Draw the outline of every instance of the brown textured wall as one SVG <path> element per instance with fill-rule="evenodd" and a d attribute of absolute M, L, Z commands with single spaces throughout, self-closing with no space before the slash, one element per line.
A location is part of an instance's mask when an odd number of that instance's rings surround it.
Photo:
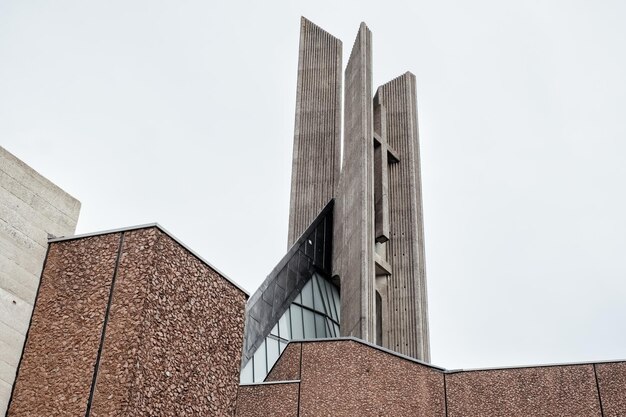
<path fill-rule="evenodd" d="M 601 395 L 603 412 L 605 417 L 622 416 L 626 416 L 626 362 L 620 362 L 618 363 L 610 363 L 596 364 L 595 366 L 599 389 Z"/>
<path fill-rule="evenodd" d="M 11 416 L 147 416 L 152 415 L 233 416 L 238 385 L 246 294 L 231 283 L 157 227 L 140 229 L 66 241 L 51 244 L 41 288 L 14 399 L 11 404 Z M 104 342 L 100 345 L 103 324 L 110 299 L 110 308 L 104 331 Z M 123 242 L 117 270 L 115 266 L 119 242 Z M 89 396 L 95 369 L 96 382 L 91 401 Z M 99 365 L 95 366 L 101 348 Z"/>
<path fill-rule="evenodd" d="M 260 416 L 267 417 L 294 417 L 298 416 L 298 396 L 299 386 L 298 382 L 288 383 L 245 385 L 239 387 L 237 402 L 236 417 L 256 417 Z"/>
<path fill-rule="evenodd" d="M 355 341 L 339 341 L 335 342 L 303 343 L 300 401 L 300 416 L 319 416 L 323 415 L 342 416 L 391 416 L 422 415 L 432 417 L 443 417 L 445 413 L 444 403 L 443 376 L 441 372 L 423 365 L 387 353 Z"/>
<path fill-rule="evenodd" d="M 583 416 L 588 417 L 601 416 L 593 365 L 572 365 L 568 366 L 558 366 L 472 371 L 461 372 L 446 375 L 448 417 L 475 416 L 517 416 L 521 417 L 534 416 Z"/>
<path fill-rule="evenodd" d="M 266 382 L 273 381 L 287 381 L 300 380 L 301 343 L 290 343 L 282 353 L 279 362 L 278 360 L 265 379 Z"/>
<path fill-rule="evenodd" d="M 243 333 L 243 314 L 246 298 L 245 294 L 228 282 L 165 234 L 154 228 L 127 233 L 114 293 L 110 319 L 94 399 L 92 416 L 108 416 L 183 415 L 187 416 L 232 415 L 237 392 Z M 142 254 L 154 244 L 152 266 Z M 123 379 L 118 377 L 124 369 L 133 369 Z M 118 392 L 124 392 L 127 397 L 112 401 Z M 135 311 L 137 302 L 142 303 L 141 311 Z M 136 330 L 127 334 L 128 328 Z"/>
<path fill-rule="evenodd" d="M 12 417 L 23 416 L 83 416 L 85 412 L 107 304 L 120 238 L 119 233 L 50 245 L 48 256 L 44 267 L 39 291 L 12 398 L 7 415 Z"/>
<path fill-rule="evenodd" d="M 146 299 L 150 291 L 149 280 L 154 275 L 156 255 L 155 247 L 158 239 L 158 230 L 154 228 L 124 233 L 123 253 L 118 268 L 106 332 L 106 337 L 99 368 L 91 411 L 92 416 L 115 415 L 123 415 L 124 405 L 129 405 L 132 394 L 141 395 L 141 387 L 130 391 L 126 385 L 136 381 L 140 371 L 137 367 L 136 359 L 138 350 L 145 335 L 143 331 L 143 322 L 145 315 Z M 102 402 L 103 396 L 107 400 Z"/>
<path fill-rule="evenodd" d="M 351 339 L 312 341 L 290 344 L 281 357 L 268 377 L 274 380 L 295 378 L 301 373 L 298 397 L 299 416 L 419 416 L 438 417 L 501 416 L 514 417 L 518 416 L 609 417 L 626 415 L 626 362 L 593 364 L 540 366 L 536 367 L 450 372 L 421 364 L 365 343 Z M 237 409 L 246 411 L 247 415 L 263 415 L 266 409 L 273 409 L 278 398 L 272 389 L 263 384 L 240 386 Z M 602 400 L 602 415 L 599 392 Z"/>

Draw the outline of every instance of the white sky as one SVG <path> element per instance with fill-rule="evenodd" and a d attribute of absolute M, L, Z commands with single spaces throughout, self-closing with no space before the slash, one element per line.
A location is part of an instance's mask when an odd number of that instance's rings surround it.
<path fill-rule="evenodd" d="M 366 21 L 374 33 L 374 82 L 377 86 L 408 70 L 417 75 L 430 312 L 432 363 L 449 368 L 513 365 L 626 358 L 626 18 L 626 3 L 619 1 L 326 1 L 238 2 L 180 1 L 0 1 L 0 144 L 83 202 L 78 232 L 83 233 L 156 221 L 252 293 L 285 252 L 300 15 L 304 15 L 344 41 L 344 65 L 360 21 Z"/>

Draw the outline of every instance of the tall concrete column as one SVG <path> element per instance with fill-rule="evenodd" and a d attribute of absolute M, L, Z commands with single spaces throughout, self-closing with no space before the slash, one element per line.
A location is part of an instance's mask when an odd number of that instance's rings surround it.
<path fill-rule="evenodd" d="M 386 276 L 387 299 L 386 306 L 386 347 L 400 353 L 426 361 L 430 360 L 424 241 L 419 141 L 417 118 L 416 83 L 414 74 L 408 72 L 378 88 L 377 95 L 386 112 L 386 135 L 390 148 L 395 149 L 399 162 L 389 165 L 389 190 L 390 240 L 386 243 L 387 259 L 391 267 L 391 275 Z"/>
<path fill-rule="evenodd" d="M 373 163 L 374 153 L 373 138 L 372 77 L 372 57 L 371 32 L 363 22 L 359 29 L 345 72 L 345 91 L 344 142 L 342 172 L 336 202 L 336 210 L 333 254 L 333 267 L 341 282 L 341 335 L 358 337 L 371 342 L 375 336 L 374 244 L 374 186 Z"/>
<path fill-rule="evenodd" d="M 290 248 L 335 194 L 340 171 L 341 131 L 342 42 L 303 17 L 301 23 L 295 127 L 293 151 L 291 193 L 288 242 Z"/>
<path fill-rule="evenodd" d="M 363 22 L 360 26 L 344 75 L 344 104 L 343 157 L 339 175 L 341 60 L 341 42 L 304 18 L 301 31 L 289 231 L 289 245 L 293 244 L 314 219 L 330 198 L 335 197 L 332 270 L 341 288 L 341 335 L 354 336 L 421 360 L 430 361 L 421 190 L 415 83 L 415 77 L 409 72 L 380 87 L 374 98 L 372 83 L 372 33 Z"/>

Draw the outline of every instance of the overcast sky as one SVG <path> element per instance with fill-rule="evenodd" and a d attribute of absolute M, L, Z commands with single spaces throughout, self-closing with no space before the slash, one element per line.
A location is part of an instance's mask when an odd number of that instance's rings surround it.
<path fill-rule="evenodd" d="M 0 6 L 0 144 L 83 202 L 78 230 L 79 234 L 156 221 L 252 293 L 286 251 L 289 191 L 300 15 L 304 15 L 344 41 L 344 65 L 361 20 L 373 30 L 375 87 L 408 70 L 416 73 L 421 144 L 432 362 L 448 369 L 626 358 L 626 4 L 622 1 L 311 1 L 304 3 L 293 1 L 0 1 Z"/>

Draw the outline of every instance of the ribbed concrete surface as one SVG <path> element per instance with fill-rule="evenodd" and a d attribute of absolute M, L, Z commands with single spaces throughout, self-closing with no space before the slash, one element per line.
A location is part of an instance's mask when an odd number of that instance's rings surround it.
<path fill-rule="evenodd" d="M 6 150 L 0 146 L 0 417 L 5 412 L 30 319 L 42 267 L 46 252 L 48 234 L 59 236 L 74 234 L 80 208 L 80 202 L 49 181 Z"/>
<path fill-rule="evenodd" d="M 296 241 L 334 195 L 339 176 L 340 164 L 341 128 L 342 42 L 306 19 L 302 17 L 301 28 L 298 72 L 295 126 L 293 152 L 288 248 Z"/>
<path fill-rule="evenodd" d="M 387 326 L 384 330 L 387 334 L 388 348 L 403 354 L 428 362 L 430 358 L 423 222 L 419 145 L 417 117 L 416 83 L 414 74 L 408 72 L 378 88 L 377 94 L 386 111 L 386 133 L 389 146 L 395 150 L 400 158 L 399 162 L 389 165 L 389 205 L 391 237 L 387 244 L 387 258 L 392 268 L 392 275 L 387 278 Z"/>
<path fill-rule="evenodd" d="M 345 72 L 345 95 L 344 143 L 342 173 L 336 203 L 333 256 L 333 267 L 341 280 L 341 335 L 346 336 L 353 336 L 372 341 L 375 336 L 374 305 L 374 219 L 373 138 L 372 83 L 372 55 L 371 32 L 363 22 L 359 29 Z"/>

